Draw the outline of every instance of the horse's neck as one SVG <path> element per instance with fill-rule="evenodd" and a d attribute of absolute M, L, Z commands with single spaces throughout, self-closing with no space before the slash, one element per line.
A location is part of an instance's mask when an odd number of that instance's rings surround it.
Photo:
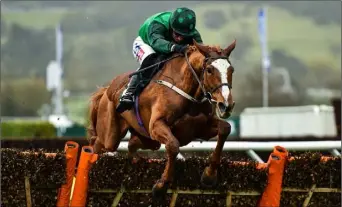
<path fill-rule="evenodd" d="M 195 98 L 199 97 L 201 95 L 201 91 L 198 82 L 195 77 L 191 70 L 188 66 L 186 62 L 186 67 L 182 67 L 181 72 L 180 70 L 181 77 L 182 75 L 181 80 L 179 84 L 179 88 L 180 88 L 189 95 Z M 194 71 L 198 74 L 200 73 L 198 71 Z M 200 78 L 199 74 L 198 77 L 199 78 Z"/>
<path fill-rule="evenodd" d="M 170 65 L 180 65 L 180 67 L 172 67 L 170 68 L 171 76 L 173 80 L 176 84 L 175 85 L 189 95 L 195 98 L 199 98 L 203 95 L 200 87 L 198 82 L 195 77 L 188 65 L 185 59 L 180 59 L 176 58 L 178 59 L 171 60 Z M 169 77 L 169 73 L 164 70 L 167 73 L 164 73 L 160 74 L 160 77 Z M 200 73 L 199 71 L 195 71 L 198 76 L 199 79 L 200 77 Z M 193 68 L 197 68 L 195 67 L 193 66 Z"/>
<path fill-rule="evenodd" d="M 191 67 L 190 69 L 186 62 L 186 66 L 184 70 L 184 78 L 185 76 L 184 82 L 184 86 L 185 84 L 188 88 L 189 95 L 190 95 L 196 99 L 200 99 L 200 98 L 203 94 L 200 86 L 194 74 L 193 73 Z M 194 64 L 199 64 L 194 66 L 193 67 L 197 75 L 198 79 L 201 79 L 200 74 L 202 73 L 194 68 L 200 68 L 200 65 L 202 65 L 201 61 L 198 60 L 198 62 Z M 201 57 L 201 55 L 199 53 L 192 58 L 196 59 L 200 59 Z"/>

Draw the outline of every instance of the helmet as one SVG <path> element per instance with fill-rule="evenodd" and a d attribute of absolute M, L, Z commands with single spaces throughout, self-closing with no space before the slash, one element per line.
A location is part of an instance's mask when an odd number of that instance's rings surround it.
<path fill-rule="evenodd" d="M 185 7 L 181 8 L 177 8 L 172 14 L 170 20 L 170 24 L 172 29 L 177 33 L 184 36 L 192 36 L 195 32 L 196 20 L 196 16 L 194 11 Z"/>

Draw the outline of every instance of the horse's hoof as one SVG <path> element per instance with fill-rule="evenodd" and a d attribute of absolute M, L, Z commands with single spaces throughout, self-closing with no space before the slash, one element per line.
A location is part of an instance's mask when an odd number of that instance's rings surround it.
<path fill-rule="evenodd" d="M 159 199 L 157 200 L 164 198 L 167 193 L 168 187 L 169 186 L 167 182 L 164 182 L 160 180 L 158 180 L 156 184 L 153 186 L 152 191 L 152 195 L 154 199 Z"/>
<path fill-rule="evenodd" d="M 201 182 L 204 187 L 212 187 L 216 185 L 217 183 L 217 173 L 216 171 L 214 175 L 209 175 L 208 170 L 210 168 L 206 167 L 202 174 L 201 178 Z"/>

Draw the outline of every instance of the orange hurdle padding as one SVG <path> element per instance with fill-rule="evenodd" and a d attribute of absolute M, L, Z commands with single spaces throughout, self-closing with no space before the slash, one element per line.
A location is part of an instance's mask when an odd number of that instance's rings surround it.
<path fill-rule="evenodd" d="M 79 147 L 79 144 L 75 142 L 71 141 L 67 141 L 65 145 L 64 152 L 65 150 L 66 156 L 66 171 L 67 175 L 66 179 L 67 183 L 62 185 L 58 192 L 57 203 L 56 207 L 68 207 L 70 201 L 71 189 L 73 181 L 73 177 L 75 173 L 75 170 L 77 159 Z"/>
<path fill-rule="evenodd" d="M 285 165 L 288 160 L 288 153 L 286 149 L 280 146 L 276 146 L 270 156 L 268 162 L 268 180 L 267 185 L 258 204 L 258 207 L 279 207 L 280 205 L 280 201 L 282 189 L 282 184 L 283 176 Z"/>
<path fill-rule="evenodd" d="M 93 147 L 89 146 L 83 146 L 82 149 L 80 158 L 77 171 L 75 184 L 74 187 L 73 193 L 70 205 L 72 207 L 82 207 L 86 205 L 88 187 L 88 183 L 89 171 L 93 163 L 98 160 L 98 155 L 93 153 Z"/>

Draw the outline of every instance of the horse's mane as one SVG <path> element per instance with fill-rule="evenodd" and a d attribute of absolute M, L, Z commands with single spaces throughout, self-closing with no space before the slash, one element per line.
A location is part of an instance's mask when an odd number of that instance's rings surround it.
<path fill-rule="evenodd" d="M 199 68 L 203 63 L 205 57 L 202 54 L 198 49 L 196 46 L 192 45 L 190 46 L 189 47 L 187 51 L 189 59 L 189 60 L 193 65 L 195 68 Z"/>
<path fill-rule="evenodd" d="M 209 52 L 213 52 L 219 54 L 219 55 L 223 53 L 223 49 L 218 45 L 206 45 L 205 47 L 207 48 Z M 193 52 L 198 51 L 197 47 L 195 45 L 191 45 L 191 47 L 190 45 L 188 51 L 192 53 Z"/>
<path fill-rule="evenodd" d="M 194 64 L 195 68 L 197 66 L 199 66 L 199 67 L 203 65 L 204 58 L 205 58 L 199 50 L 195 45 L 190 45 L 187 51 L 188 52 L 188 56 L 190 59 L 190 63 L 191 61 L 193 65 Z M 204 46 L 208 49 L 209 53 L 214 53 L 218 55 L 222 55 L 223 53 L 223 51 L 220 46 L 216 45 L 206 45 L 208 46 Z"/>

